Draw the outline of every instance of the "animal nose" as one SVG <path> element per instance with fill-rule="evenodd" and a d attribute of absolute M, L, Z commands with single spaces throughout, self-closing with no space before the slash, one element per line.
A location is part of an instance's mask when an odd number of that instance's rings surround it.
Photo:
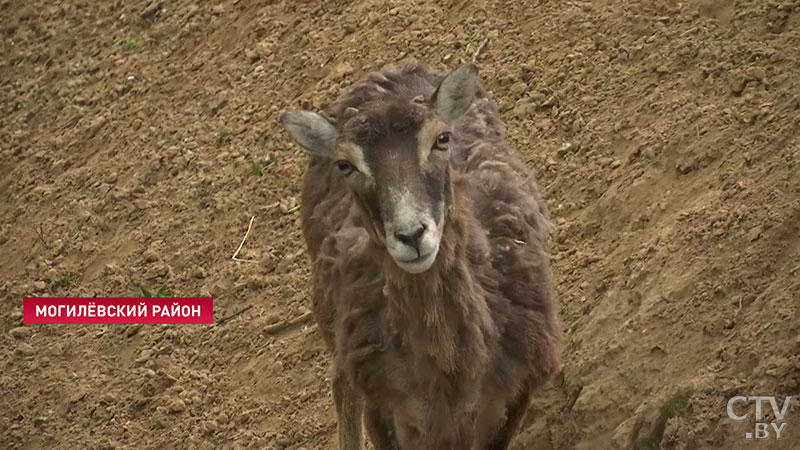
<path fill-rule="evenodd" d="M 394 235 L 397 240 L 410 247 L 412 247 L 419 251 L 420 242 L 427 228 L 425 225 L 420 225 L 415 229 L 405 232 L 395 232 Z"/>

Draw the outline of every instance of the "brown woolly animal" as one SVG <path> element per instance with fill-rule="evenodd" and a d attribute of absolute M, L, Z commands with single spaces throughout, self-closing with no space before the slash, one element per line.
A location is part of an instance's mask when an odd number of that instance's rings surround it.
<path fill-rule="evenodd" d="M 560 330 L 552 294 L 545 243 L 549 226 L 546 209 L 533 178 L 517 154 L 505 141 L 505 132 L 495 106 L 480 86 L 476 66 L 467 63 L 445 76 L 414 63 L 401 69 L 388 68 L 368 75 L 337 100 L 325 116 L 309 111 L 290 111 L 281 116 L 286 130 L 311 154 L 302 192 L 302 219 L 304 236 L 312 264 L 314 316 L 334 357 L 333 393 L 339 422 L 339 449 L 362 449 L 362 420 L 376 450 L 482 450 L 507 448 L 530 403 L 532 392 L 560 369 Z"/>

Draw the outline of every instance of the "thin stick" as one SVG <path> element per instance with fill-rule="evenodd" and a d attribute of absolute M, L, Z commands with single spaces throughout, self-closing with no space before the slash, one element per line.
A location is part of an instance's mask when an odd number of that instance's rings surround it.
<path fill-rule="evenodd" d="M 244 262 L 258 262 L 253 260 L 248 260 L 237 258 L 237 256 L 241 250 L 250 232 L 255 216 L 252 216 L 249 223 L 246 233 L 239 246 L 232 257 L 232 259 L 237 261 Z"/>
<path fill-rule="evenodd" d="M 44 237 L 43 228 L 42 224 L 40 222 L 35 230 L 38 236 L 38 239 L 42 242 L 43 246 L 48 247 L 48 245 Z"/>
<path fill-rule="evenodd" d="M 307 322 L 311 320 L 312 316 L 312 312 L 307 312 L 297 317 L 286 321 L 277 323 L 266 327 L 263 331 L 264 334 L 269 335 L 275 334 L 286 329 L 291 327 L 300 325 Z"/>
<path fill-rule="evenodd" d="M 477 63 L 477 61 L 483 51 L 489 40 L 489 39 L 488 35 L 481 43 L 476 50 L 473 55 L 472 59 L 472 63 Z"/>
<path fill-rule="evenodd" d="M 216 324 L 221 325 L 230 320 L 237 317 L 247 311 L 253 308 L 255 306 L 251 305 L 250 305 L 240 310 L 233 313 L 218 320 Z"/>

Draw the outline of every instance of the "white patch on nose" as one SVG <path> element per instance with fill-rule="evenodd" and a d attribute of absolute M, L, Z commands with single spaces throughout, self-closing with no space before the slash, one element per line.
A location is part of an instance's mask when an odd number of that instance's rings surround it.
<path fill-rule="evenodd" d="M 441 233 L 435 221 L 425 209 L 421 208 L 418 201 L 408 189 L 391 191 L 389 197 L 393 207 L 393 215 L 384 223 L 386 238 L 387 251 L 400 268 L 410 273 L 420 273 L 430 268 L 437 256 L 441 237 Z M 417 245 L 410 245 L 403 241 L 398 235 L 412 236 L 421 228 L 425 228 Z"/>
<path fill-rule="evenodd" d="M 416 200 L 408 189 L 404 189 L 399 192 L 395 190 L 391 191 L 390 197 L 393 204 L 395 213 L 391 223 L 395 231 L 405 231 L 413 228 L 419 223 L 422 212 L 420 208 L 418 208 Z"/>

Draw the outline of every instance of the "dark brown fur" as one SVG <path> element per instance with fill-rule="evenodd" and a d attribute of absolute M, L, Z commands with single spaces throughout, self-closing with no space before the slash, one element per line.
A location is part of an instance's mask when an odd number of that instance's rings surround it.
<path fill-rule="evenodd" d="M 431 269 L 415 276 L 399 269 L 371 233 L 342 176 L 329 159 L 312 155 L 303 186 L 301 210 L 304 236 L 313 266 L 313 311 L 328 346 L 335 354 L 334 394 L 340 416 L 364 414 L 367 431 L 377 449 L 423 450 L 428 449 L 506 449 L 528 406 L 531 392 L 560 369 L 558 321 L 552 296 L 545 243 L 549 226 L 546 210 L 533 179 L 515 151 L 505 143 L 505 133 L 493 103 L 481 91 L 466 113 L 452 125 L 454 140 L 450 161 L 451 192 L 439 253 Z M 372 125 L 343 124 L 346 107 L 368 110 L 378 104 L 396 102 L 398 106 L 377 108 L 393 116 L 419 94 L 430 99 L 443 75 L 415 64 L 399 70 L 389 69 L 369 75 L 331 106 L 328 116 L 344 132 L 365 133 L 378 140 L 385 129 Z M 343 426 L 353 428 L 339 435 L 342 450 L 360 448 L 360 426 L 351 419 Z M 381 122 L 388 127 L 414 127 L 415 119 L 398 114 Z"/>

